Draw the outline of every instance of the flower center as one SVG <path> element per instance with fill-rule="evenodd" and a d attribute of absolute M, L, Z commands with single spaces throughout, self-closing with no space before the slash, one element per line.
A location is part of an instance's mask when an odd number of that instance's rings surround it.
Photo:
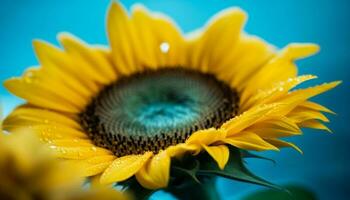
<path fill-rule="evenodd" d="M 237 92 L 224 83 L 216 79 L 213 75 L 201 73 L 196 71 L 180 68 L 166 68 L 154 71 L 147 71 L 120 78 L 115 82 L 105 88 L 97 95 L 80 115 L 81 124 L 86 131 L 97 146 L 107 148 L 119 156 L 134 154 L 139 154 L 149 151 L 157 152 L 169 146 L 184 142 L 195 131 L 214 127 L 218 127 L 237 114 L 239 100 Z"/>

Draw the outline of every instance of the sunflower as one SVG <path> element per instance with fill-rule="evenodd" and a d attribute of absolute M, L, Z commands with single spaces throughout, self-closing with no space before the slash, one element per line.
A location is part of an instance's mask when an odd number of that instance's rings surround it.
<path fill-rule="evenodd" d="M 59 161 L 54 158 L 47 147 L 43 145 L 37 137 L 31 133 L 24 130 L 18 132 L 5 135 L 0 131 L 0 199 L 15 200 L 28 200 L 32 199 L 55 200 L 78 200 L 101 199 L 110 199 L 125 200 L 129 197 L 123 195 L 115 190 L 108 188 L 97 187 L 89 190 L 83 190 L 81 186 L 83 182 L 76 169 L 70 165 Z"/>
<path fill-rule="evenodd" d="M 150 189 L 166 188 L 168 184 L 171 165 L 175 159 L 180 159 L 186 155 L 197 156 L 206 152 L 216 163 L 219 168 L 223 170 L 231 157 L 230 150 L 232 146 L 239 149 L 260 151 L 271 150 L 278 150 L 283 147 L 292 147 L 300 151 L 298 147 L 282 138 L 301 134 L 304 127 L 317 129 L 330 130 L 321 122 L 329 122 L 323 112 L 333 113 L 328 109 L 308 99 L 333 88 L 341 82 L 333 82 L 302 89 L 293 89 L 300 84 L 317 77 L 312 75 L 297 75 L 296 60 L 312 55 L 320 49 L 317 45 L 293 43 L 279 50 L 256 36 L 246 34 L 242 30 L 246 20 L 246 14 L 238 8 L 229 8 L 214 16 L 203 29 L 184 36 L 169 18 L 158 13 L 152 13 L 139 5 L 133 6 L 130 16 L 118 2 L 112 2 L 107 17 L 107 29 L 110 48 L 86 44 L 70 34 L 62 33 L 58 37 L 63 49 L 57 48 L 43 41 L 34 41 L 34 48 L 41 66 L 30 68 L 21 77 L 8 79 L 4 84 L 9 91 L 27 101 L 27 103 L 15 109 L 5 120 L 4 129 L 12 130 L 22 127 L 29 127 L 39 135 L 41 139 L 47 142 L 59 157 L 80 165 L 84 176 L 97 176 L 103 184 L 122 182 L 134 176 L 143 187 Z"/>

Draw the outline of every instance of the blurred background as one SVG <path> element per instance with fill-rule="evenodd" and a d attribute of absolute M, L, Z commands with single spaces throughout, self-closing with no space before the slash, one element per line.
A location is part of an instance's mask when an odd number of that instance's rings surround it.
<path fill-rule="evenodd" d="M 288 149 L 275 153 L 266 152 L 262 154 L 277 161 L 277 165 L 264 161 L 248 160 L 248 165 L 251 170 L 268 180 L 280 184 L 296 184 L 304 186 L 314 191 L 319 199 L 348 199 L 350 172 L 350 158 L 348 154 L 350 150 L 350 135 L 348 126 L 350 121 L 350 93 L 349 86 L 350 68 L 350 2 L 346 0 L 221 0 L 168 0 L 164 1 L 150 0 L 142 1 L 121 1 L 129 9 L 133 3 L 142 3 L 151 10 L 163 12 L 172 17 L 185 33 L 203 26 L 212 15 L 225 8 L 232 6 L 239 6 L 249 13 L 249 19 L 245 29 L 248 33 L 257 35 L 269 42 L 281 48 L 290 42 L 312 42 L 321 45 L 321 52 L 317 55 L 299 62 L 300 74 L 311 74 L 319 75 L 319 79 L 312 84 L 335 80 L 343 80 L 343 84 L 315 100 L 335 111 L 337 115 L 329 117 L 332 122 L 328 125 L 335 134 L 329 134 L 324 132 L 305 130 L 305 135 L 290 139 L 302 148 L 304 155 Z M 104 0 L 19 0 L 15 1 L 7 0 L 0 0 L 0 82 L 10 77 L 20 75 L 26 67 L 38 65 L 33 52 L 31 42 L 35 37 L 57 44 L 56 33 L 63 31 L 71 32 L 89 43 L 107 44 L 105 28 L 105 16 L 110 0 Z M 218 179 L 217 187 L 223 199 L 238 199 L 253 191 L 262 190 L 262 187 L 223 179 Z M 4 110 L 5 115 L 22 102 L 6 91 L 1 84 L 0 89 L 0 97 Z M 159 192 L 152 199 L 172 199 L 166 194 Z"/>

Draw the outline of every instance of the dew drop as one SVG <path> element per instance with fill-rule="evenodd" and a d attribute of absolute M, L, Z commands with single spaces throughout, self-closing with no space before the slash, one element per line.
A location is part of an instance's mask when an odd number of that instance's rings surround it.
<path fill-rule="evenodd" d="M 53 149 L 57 149 L 57 146 L 53 145 L 51 145 L 50 148 Z"/>
<path fill-rule="evenodd" d="M 162 53 L 168 53 L 170 48 L 170 47 L 169 43 L 165 42 L 162 42 L 160 45 L 160 49 Z"/>

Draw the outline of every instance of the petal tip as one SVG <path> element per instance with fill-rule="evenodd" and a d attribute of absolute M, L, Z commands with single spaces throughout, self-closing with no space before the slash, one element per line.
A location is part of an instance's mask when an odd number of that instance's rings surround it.
<path fill-rule="evenodd" d="M 125 13 L 125 9 L 122 4 L 118 1 L 116 0 L 112 0 L 114 1 L 111 1 L 108 11 L 108 16 L 112 15 L 110 14 L 121 13 Z"/>
<path fill-rule="evenodd" d="M 72 34 L 68 32 L 61 32 L 57 34 L 57 39 L 62 42 L 62 41 L 75 39 L 75 36 Z"/>
<path fill-rule="evenodd" d="M 291 60 L 296 60 L 308 57 L 313 55 L 319 52 L 320 48 L 320 46 L 316 44 L 312 43 L 291 43 L 284 49 L 283 53 L 288 56 Z"/>

